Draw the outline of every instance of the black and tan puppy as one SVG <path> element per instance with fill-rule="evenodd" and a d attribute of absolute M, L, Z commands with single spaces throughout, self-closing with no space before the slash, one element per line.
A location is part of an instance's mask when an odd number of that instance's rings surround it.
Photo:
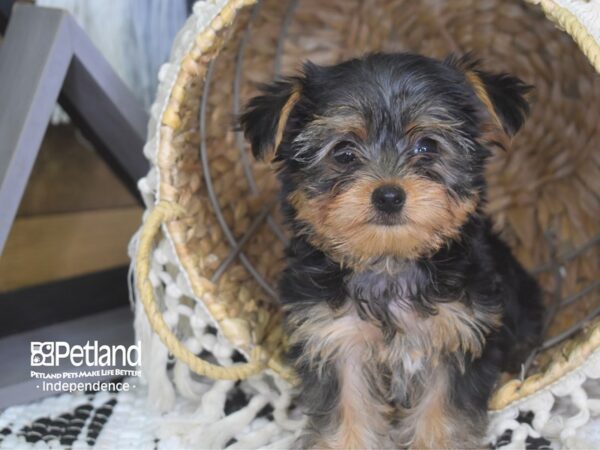
<path fill-rule="evenodd" d="M 527 115 L 526 85 L 511 75 L 485 73 L 472 58 L 436 60 L 414 54 L 375 54 L 328 67 L 305 64 L 303 74 L 264 87 L 263 94 L 251 100 L 240 122 L 257 158 L 273 151 L 281 182 L 283 210 L 293 234 L 280 287 L 292 348 L 291 355 L 302 383 L 299 399 L 309 418 L 300 446 L 326 448 L 467 448 L 480 446 L 486 427 L 486 406 L 501 369 L 516 368 L 529 348 L 539 341 L 541 308 L 539 289 L 492 230 L 482 210 L 486 195 L 484 168 L 487 157 L 497 148 L 506 149 Z"/>

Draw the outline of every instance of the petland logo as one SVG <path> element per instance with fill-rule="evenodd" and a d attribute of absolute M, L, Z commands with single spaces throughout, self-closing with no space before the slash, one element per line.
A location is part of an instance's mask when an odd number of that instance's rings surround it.
<path fill-rule="evenodd" d="M 47 342 L 31 342 L 31 366 L 59 367 L 62 361 L 69 361 L 73 366 L 78 367 L 85 365 L 89 367 L 134 366 L 139 366 L 141 362 L 141 343 L 139 340 L 136 344 L 127 346 L 121 345 L 99 345 L 98 341 L 87 341 L 85 345 L 72 345 L 67 342 L 61 341 L 49 341 Z"/>

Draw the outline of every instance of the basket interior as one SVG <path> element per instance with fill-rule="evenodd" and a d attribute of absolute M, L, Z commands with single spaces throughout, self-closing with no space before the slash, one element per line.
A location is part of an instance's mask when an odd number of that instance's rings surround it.
<path fill-rule="evenodd" d="M 224 46 L 216 59 L 207 57 L 204 83 L 201 76 L 189 80 L 179 107 L 182 125 L 167 139 L 174 157 L 162 163 L 163 176 L 161 191 L 187 208 L 188 216 L 170 226 L 179 256 L 194 286 L 214 286 L 213 290 L 202 289 L 202 297 L 234 343 L 243 347 L 260 341 L 278 325 L 280 317 L 275 288 L 282 265 L 287 232 L 280 222 L 276 201 L 277 185 L 272 166 L 253 161 L 241 134 L 234 131 L 233 121 L 247 100 L 256 93 L 256 84 L 268 82 L 280 74 L 294 74 L 305 59 L 326 65 L 371 51 L 410 51 L 440 58 L 452 53 L 474 52 L 489 70 L 510 72 L 535 86 L 531 115 L 508 152 L 494 154 L 488 170 L 489 194 L 488 210 L 496 226 L 524 266 L 535 273 L 544 289 L 548 312 L 546 343 L 526 364 L 529 374 L 540 370 L 558 342 L 575 334 L 599 310 L 600 222 L 600 127 L 600 78 L 569 36 L 559 30 L 532 6 L 518 0 L 419 0 L 266 0 L 241 10 L 224 40 Z"/>

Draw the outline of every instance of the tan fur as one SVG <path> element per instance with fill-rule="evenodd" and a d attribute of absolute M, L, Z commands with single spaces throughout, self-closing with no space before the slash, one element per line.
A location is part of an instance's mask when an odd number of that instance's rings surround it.
<path fill-rule="evenodd" d="M 394 440 L 398 445 L 415 449 L 454 449 L 477 448 L 479 443 L 473 442 L 468 431 L 472 420 L 453 408 L 449 398 L 452 389 L 447 371 L 442 368 L 436 368 L 423 376 L 419 388 L 411 392 L 413 407 L 409 409 L 401 411 L 401 419 L 402 427 L 393 430 Z"/>
<path fill-rule="evenodd" d="M 415 448 L 439 448 L 441 449 L 452 448 L 449 444 L 449 438 L 451 439 L 455 433 L 452 422 L 454 418 L 449 414 L 448 399 L 449 388 L 446 373 L 440 370 L 436 370 L 428 379 L 427 388 L 411 412 L 408 418 L 405 418 L 404 422 L 412 433 L 411 445 Z"/>
<path fill-rule="evenodd" d="M 290 338 L 291 345 L 300 342 L 305 342 L 305 352 L 303 356 L 313 362 L 331 360 L 335 354 L 349 354 L 357 347 L 363 347 L 363 344 L 368 344 L 363 350 L 373 351 L 376 344 L 380 343 L 382 336 L 381 331 L 374 325 L 360 319 L 356 314 L 353 309 L 347 308 L 338 311 L 334 311 L 325 304 L 319 304 L 311 308 L 309 312 L 304 308 L 299 315 L 291 314 L 288 318 L 288 322 L 294 331 Z"/>
<path fill-rule="evenodd" d="M 320 371 L 324 361 L 334 361 L 340 382 L 340 401 L 337 407 L 337 417 L 335 429 L 323 433 L 317 448 L 346 449 L 379 448 L 380 438 L 388 433 L 386 422 L 383 418 L 390 415 L 392 411 L 389 406 L 379 402 L 370 395 L 371 389 L 362 369 L 373 360 L 374 353 L 381 350 L 382 335 L 379 329 L 373 325 L 360 319 L 353 308 L 348 307 L 335 312 L 324 304 L 317 304 L 309 310 L 304 309 L 297 315 L 292 313 L 289 317 L 289 323 L 294 330 L 291 336 L 291 343 L 304 342 L 304 356 Z"/>
<path fill-rule="evenodd" d="M 484 105 L 488 111 L 490 115 L 494 121 L 498 126 L 502 127 L 502 124 L 493 106 L 491 99 L 490 99 L 484 84 L 481 78 L 473 71 L 468 70 L 464 73 L 469 83 L 473 88 L 477 96 Z"/>
<path fill-rule="evenodd" d="M 473 70 L 466 70 L 465 75 L 469 83 L 473 88 L 477 96 L 485 107 L 491 119 L 491 123 L 484 124 L 482 128 L 482 139 L 489 144 L 495 143 L 504 149 L 509 149 L 511 139 L 504 130 L 502 123 L 496 112 L 492 102 L 489 96 L 482 80 Z"/>
<path fill-rule="evenodd" d="M 325 431 L 317 444 L 319 448 L 391 448 L 401 446 L 416 448 L 456 448 L 460 445 L 476 445 L 468 441 L 468 418 L 460 417 L 456 411 L 452 411 L 448 399 L 452 388 L 449 384 L 445 367 L 440 364 L 440 356 L 461 350 L 478 354 L 482 351 L 484 337 L 491 329 L 499 325 L 500 316 L 492 312 L 474 311 L 457 302 L 438 304 L 438 314 L 424 318 L 404 309 L 393 310 L 400 330 L 391 342 L 386 342 L 380 329 L 370 322 L 360 319 L 353 304 L 350 302 L 336 312 L 325 304 L 288 307 L 288 323 L 291 330 L 291 343 L 303 343 L 305 361 L 314 365 L 315 370 L 322 370 L 323 362 L 335 362 L 341 387 L 335 429 Z M 394 410 L 387 401 L 395 395 L 407 395 L 411 402 L 412 408 Z M 382 380 L 374 381 L 380 373 L 380 364 L 385 364 L 394 374 L 391 384 L 386 387 Z M 389 419 L 395 415 L 400 418 L 398 426 L 392 427 Z M 373 391 L 382 394 L 373 396 Z M 368 374 L 377 375 L 369 379 Z"/>
<path fill-rule="evenodd" d="M 419 317 L 417 313 L 395 305 L 391 305 L 391 309 L 398 326 L 405 332 L 397 335 L 395 344 L 387 348 L 386 352 L 391 353 L 388 358 L 392 360 L 399 360 L 411 354 L 419 354 L 424 360 L 428 360 L 431 364 L 436 365 L 440 355 L 444 353 L 451 354 L 458 352 L 468 352 L 475 356 L 480 356 L 485 342 L 485 336 L 494 329 L 500 326 L 501 320 L 501 315 L 499 311 L 489 311 L 473 310 L 458 302 L 449 302 L 436 305 L 437 313 L 424 318 Z"/>
<path fill-rule="evenodd" d="M 296 138 L 295 142 L 297 146 L 295 158 L 303 161 L 306 148 L 311 148 L 312 142 L 317 141 L 324 143 L 319 151 L 309 157 L 308 162 L 314 165 L 327 158 L 335 144 L 345 140 L 354 140 L 365 141 L 367 138 L 367 129 L 364 118 L 352 111 L 345 111 L 344 108 L 339 108 L 338 114 L 331 116 L 318 116 L 311 121 Z"/>
<path fill-rule="evenodd" d="M 361 367 L 368 363 L 365 359 L 367 355 L 364 348 L 359 346 L 348 354 L 342 355 L 339 364 L 339 372 L 341 384 L 341 392 L 339 410 L 340 417 L 338 428 L 329 439 L 329 448 L 356 449 L 373 448 L 378 445 L 380 437 L 387 432 L 385 424 L 381 419 L 386 414 L 388 407 L 378 402 L 372 398 L 369 391 L 370 387 L 365 379 Z"/>
<path fill-rule="evenodd" d="M 289 116 L 293 108 L 296 104 L 300 98 L 301 94 L 299 86 L 294 86 L 291 94 L 289 98 L 282 109 L 278 121 L 277 129 L 274 142 L 274 151 L 276 151 L 280 144 L 282 139 Z"/>
<path fill-rule="evenodd" d="M 407 136 L 418 137 L 420 133 L 430 134 L 438 132 L 437 133 L 438 138 L 443 137 L 445 133 L 452 132 L 462 125 L 462 121 L 448 119 L 443 120 L 438 116 L 432 116 L 431 113 L 436 111 L 441 115 L 446 113 L 446 111 L 440 108 L 431 108 L 431 106 L 427 112 L 420 114 L 417 120 L 407 123 L 404 127 L 404 132 Z"/>
<path fill-rule="evenodd" d="M 327 194 L 314 198 L 309 198 L 302 192 L 293 193 L 289 200 L 298 212 L 298 218 L 310 224 L 314 232 L 309 238 L 312 244 L 324 250 L 343 263 L 358 267 L 365 264 L 372 258 L 387 255 L 411 259 L 431 253 L 439 249 L 447 239 L 457 236 L 460 228 L 476 207 L 475 198 L 459 202 L 448 194 L 445 187 L 435 182 L 414 176 L 409 176 L 399 180 L 373 180 L 366 178 L 360 179 L 347 190 L 336 197 L 332 198 Z M 384 226 L 371 223 L 375 216 L 371 203 L 372 192 L 381 184 L 393 182 L 406 191 L 406 202 L 402 212 L 404 223 L 392 226 Z"/>
<path fill-rule="evenodd" d="M 364 119 L 361 115 L 340 111 L 339 114 L 332 115 L 325 117 L 318 117 L 311 121 L 308 127 L 324 128 L 340 136 L 351 135 L 356 137 L 363 141 L 366 141 L 368 131 Z"/>

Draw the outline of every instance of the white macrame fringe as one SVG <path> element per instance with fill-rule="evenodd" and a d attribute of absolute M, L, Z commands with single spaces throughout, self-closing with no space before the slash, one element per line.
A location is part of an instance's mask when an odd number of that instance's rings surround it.
<path fill-rule="evenodd" d="M 495 442 L 504 431 L 509 429 L 513 431 L 511 444 L 505 448 L 516 449 L 525 449 L 525 442 L 528 436 L 535 437 L 543 436 L 561 444 L 561 448 L 586 448 L 580 446 L 585 434 L 577 432 L 589 422 L 591 418 L 600 414 L 600 349 L 597 349 L 579 368 L 564 376 L 558 381 L 547 388 L 501 411 L 490 414 L 490 425 L 488 434 L 489 442 Z M 532 425 L 521 423 L 516 420 L 520 412 L 534 412 Z M 597 440 L 595 445 L 600 445 Z"/>

